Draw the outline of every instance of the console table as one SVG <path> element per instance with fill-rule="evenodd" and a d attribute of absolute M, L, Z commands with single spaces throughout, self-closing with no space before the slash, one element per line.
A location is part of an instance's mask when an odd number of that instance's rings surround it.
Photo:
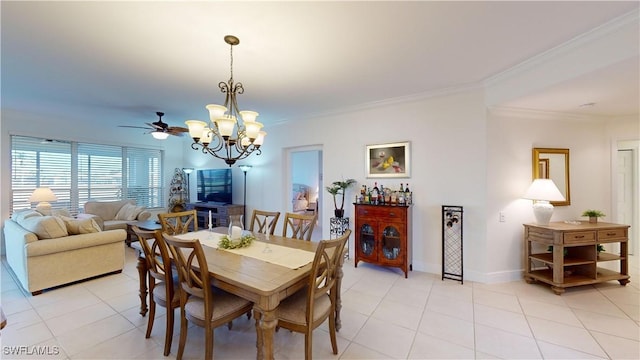
<path fill-rule="evenodd" d="M 229 216 L 238 215 L 244 215 L 244 209 L 243 205 L 226 205 L 217 203 L 205 202 L 200 202 L 198 203 L 191 203 L 187 204 L 187 209 L 190 210 L 195 209 L 197 212 L 198 224 L 199 228 L 207 228 L 209 225 L 209 211 L 211 211 L 211 217 L 212 227 L 218 227 L 222 226 L 225 227 L 229 225 Z"/>
<path fill-rule="evenodd" d="M 529 283 L 540 281 L 551 285 L 551 289 L 559 296 L 568 287 L 599 283 L 607 281 L 616 280 L 622 285 L 629 283 L 628 266 L 628 225 L 598 222 L 594 224 L 586 222 L 571 224 L 560 222 L 553 222 L 548 225 L 524 224 L 525 271 L 524 278 Z M 619 253 L 597 252 L 597 244 L 619 243 Z M 619 270 L 615 271 L 599 267 L 605 262 L 613 262 Z M 553 247 L 551 252 L 546 251 L 549 246 Z"/>

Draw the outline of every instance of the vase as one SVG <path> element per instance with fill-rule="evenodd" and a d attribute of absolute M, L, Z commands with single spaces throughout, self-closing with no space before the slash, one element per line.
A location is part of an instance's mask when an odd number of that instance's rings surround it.
<path fill-rule="evenodd" d="M 342 218 L 344 215 L 344 209 L 335 209 L 334 212 L 335 217 L 340 218 Z"/>
<path fill-rule="evenodd" d="M 597 217 L 589 217 L 589 223 L 593 223 L 593 224 L 597 223 L 598 219 Z"/>
<path fill-rule="evenodd" d="M 229 239 L 234 240 L 240 239 L 243 233 L 243 215 L 233 215 L 229 217 L 229 228 L 228 233 Z"/>

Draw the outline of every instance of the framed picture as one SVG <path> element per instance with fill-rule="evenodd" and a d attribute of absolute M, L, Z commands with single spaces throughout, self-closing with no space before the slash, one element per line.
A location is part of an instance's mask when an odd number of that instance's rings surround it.
<path fill-rule="evenodd" d="M 392 143 L 366 146 L 366 176 L 369 178 L 406 178 L 410 177 L 410 142 L 401 142 L 397 143 Z"/>

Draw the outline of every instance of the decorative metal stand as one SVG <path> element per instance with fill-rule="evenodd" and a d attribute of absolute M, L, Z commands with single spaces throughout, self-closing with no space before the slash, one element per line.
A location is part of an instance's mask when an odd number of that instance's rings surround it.
<path fill-rule="evenodd" d="M 460 206 L 442 206 L 442 219 L 443 223 L 442 228 L 442 280 L 447 279 L 457 280 L 463 283 L 463 208 Z"/>
<path fill-rule="evenodd" d="M 342 236 L 347 229 L 349 229 L 349 218 L 347 217 L 337 218 L 339 217 L 331 217 L 330 220 L 330 238 L 336 238 Z M 349 247 L 347 243 L 347 250 L 344 257 L 349 258 Z"/>

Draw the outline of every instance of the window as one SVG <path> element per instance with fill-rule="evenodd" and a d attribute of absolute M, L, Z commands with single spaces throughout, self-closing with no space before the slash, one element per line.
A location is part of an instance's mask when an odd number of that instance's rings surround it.
<path fill-rule="evenodd" d="M 28 199 L 35 188 L 42 187 L 50 187 L 59 199 L 51 205 L 55 208 L 67 208 L 73 215 L 82 212 L 85 201 L 92 200 L 104 201 L 124 199 L 135 199 L 138 204 L 148 208 L 161 207 L 164 202 L 164 189 L 162 181 L 162 151 L 158 150 L 61 141 L 20 136 L 11 136 L 11 211 L 32 207 Z"/>

